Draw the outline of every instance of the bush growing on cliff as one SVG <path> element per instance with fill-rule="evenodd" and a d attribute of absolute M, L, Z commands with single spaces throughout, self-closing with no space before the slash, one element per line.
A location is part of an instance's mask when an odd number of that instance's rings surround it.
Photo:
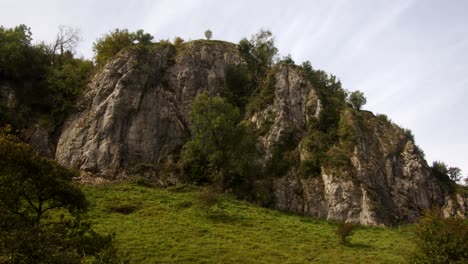
<path fill-rule="evenodd" d="M 183 172 L 191 179 L 199 182 L 199 183 L 207 181 L 217 184 L 223 190 L 238 185 L 243 181 L 255 162 L 255 143 L 248 133 L 245 127 L 239 123 L 241 119 L 239 109 L 230 104 L 223 97 L 210 97 L 207 92 L 203 92 L 196 97 L 193 103 L 190 118 L 193 125 L 193 137 L 185 145 L 181 154 L 181 164 Z"/>
<path fill-rule="evenodd" d="M 353 92 L 348 96 L 348 102 L 352 105 L 355 110 L 361 110 L 362 106 L 366 104 L 367 100 L 364 95 L 364 93 L 358 90 Z"/>
<path fill-rule="evenodd" d="M 150 44 L 153 39 L 153 36 L 141 30 L 134 32 L 129 32 L 128 29 L 116 29 L 99 38 L 94 42 L 93 46 L 93 50 L 95 53 L 95 60 L 97 65 L 100 66 L 104 65 L 108 60 L 114 56 L 121 50 L 126 47 L 134 45 L 137 43 L 143 45 Z"/>
<path fill-rule="evenodd" d="M 268 30 L 261 29 L 257 34 L 252 35 L 250 40 L 243 38 L 239 43 L 239 49 L 241 54 L 247 62 L 252 73 L 254 74 L 257 87 L 259 87 L 263 81 L 269 69 L 273 64 L 277 57 L 278 51 L 275 45 L 275 40 L 273 34 Z"/>
<path fill-rule="evenodd" d="M 461 169 L 457 167 L 450 167 L 446 164 L 444 162 L 438 161 L 434 161 L 432 166 L 431 168 L 432 174 L 436 177 L 441 181 L 447 183 L 449 187 L 454 188 L 456 183 L 460 182 L 462 177 Z"/>

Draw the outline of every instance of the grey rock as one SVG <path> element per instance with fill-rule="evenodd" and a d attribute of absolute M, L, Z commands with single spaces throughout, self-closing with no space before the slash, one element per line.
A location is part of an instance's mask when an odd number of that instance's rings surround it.
<path fill-rule="evenodd" d="M 206 45 L 201 42 L 186 43 L 183 51 L 176 53 L 172 46 L 159 46 L 143 50 L 126 49 L 104 67 L 94 78 L 84 95 L 80 104 L 81 111 L 68 119 L 58 142 L 55 158 L 62 164 L 107 177 L 126 177 L 126 169 L 142 163 L 159 163 L 172 154 L 178 153 L 190 134 L 188 118 L 191 102 L 198 93 L 206 91 L 214 95 L 220 93 L 224 86 L 224 77 L 225 69 L 228 65 L 243 63 L 234 44 L 215 42 Z"/>

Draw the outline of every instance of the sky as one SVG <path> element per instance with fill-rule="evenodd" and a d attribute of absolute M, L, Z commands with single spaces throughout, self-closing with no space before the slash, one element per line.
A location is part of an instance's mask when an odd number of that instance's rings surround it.
<path fill-rule="evenodd" d="M 159 39 L 172 39 L 178 35 L 186 40 L 203 38 L 205 29 L 213 30 L 213 38 L 236 42 L 245 37 L 249 37 L 262 28 L 271 30 L 276 38 L 276 44 L 282 56 L 290 54 L 297 63 L 309 60 L 315 69 L 322 69 L 339 77 L 345 90 L 362 90 L 367 98 L 367 104 L 362 108 L 378 113 L 385 114 L 395 123 L 414 132 L 417 144 L 423 149 L 430 164 L 436 160 L 461 168 L 464 175 L 468 175 L 468 103 L 468 66 L 468 0 L 444 0 L 350 0 L 266 1 L 244 0 L 229 1 L 209 0 L 190 1 L 186 0 L 105 0 L 101 1 L 85 0 L 76 1 L 66 0 L 0 0 L 0 26 L 12 27 L 22 23 L 32 28 L 34 41 L 53 41 L 60 25 L 76 27 L 80 30 L 82 39 L 77 48 L 77 54 L 92 59 L 92 44 L 99 37 L 115 28 L 142 29 Z"/>

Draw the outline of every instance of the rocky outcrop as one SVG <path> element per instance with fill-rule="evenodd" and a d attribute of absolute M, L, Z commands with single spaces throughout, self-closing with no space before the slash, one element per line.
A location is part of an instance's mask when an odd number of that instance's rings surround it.
<path fill-rule="evenodd" d="M 211 94 L 217 94 L 223 89 L 225 69 L 228 65 L 242 63 L 241 59 L 234 44 L 219 42 L 211 42 L 207 45 L 202 42 L 191 42 L 183 46 L 183 50 L 175 51 L 171 45 L 159 45 L 144 49 L 126 49 L 110 62 L 93 79 L 80 104 L 81 111 L 70 118 L 66 123 L 57 145 L 56 158 L 60 163 L 96 174 L 112 177 L 125 175 L 125 169 L 144 163 L 158 163 L 174 153 L 178 153 L 190 134 L 188 127 L 188 114 L 192 100 L 199 93 L 206 90 Z"/>
<path fill-rule="evenodd" d="M 133 168 L 153 167 L 177 156 L 190 135 L 190 126 L 188 116 L 193 98 L 202 91 L 207 91 L 212 95 L 220 94 L 225 87 L 225 75 L 227 67 L 244 63 L 234 44 L 215 41 L 194 41 L 177 48 L 167 45 L 156 44 L 150 48 L 132 48 L 124 50 L 104 67 L 93 79 L 80 102 L 79 110 L 65 122 L 54 156 L 62 164 L 80 169 L 88 176 L 113 178 L 129 176 Z M 303 176 L 297 163 L 285 172 L 275 176 L 265 175 L 253 182 L 253 190 L 258 190 L 259 196 L 268 197 L 269 205 L 281 210 L 290 211 L 322 218 L 376 225 L 388 225 L 393 223 L 415 221 L 423 209 L 441 206 L 445 215 L 467 215 L 467 197 L 453 195 L 433 176 L 419 149 L 403 130 L 386 119 L 365 111 L 356 111 L 345 105 L 340 113 L 353 133 L 353 140 L 351 145 L 338 139 L 331 147 L 345 151 L 348 166 L 331 166 L 323 163 L 318 175 Z M 251 123 L 257 132 L 260 163 L 264 171 L 272 159 L 277 145 L 289 135 L 293 136 L 295 144 L 289 150 L 300 164 L 314 156 L 301 143 L 313 129 L 311 125 L 319 120 L 325 108 L 317 90 L 298 66 L 279 63 L 274 69 L 273 100 L 264 107 L 248 116 L 246 121 Z M 167 179 L 172 182 L 177 181 L 177 175 L 172 174 Z"/>
<path fill-rule="evenodd" d="M 270 159 L 274 145 L 290 132 L 295 131 L 299 133 L 304 131 L 308 122 L 319 117 L 321 104 L 317 92 L 306 78 L 301 70 L 291 65 L 280 65 L 276 71 L 274 86 L 274 101 L 264 109 L 252 115 L 250 119 L 256 129 L 262 131 L 259 137 L 259 148 L 262 152 L 262 164 Z"/>

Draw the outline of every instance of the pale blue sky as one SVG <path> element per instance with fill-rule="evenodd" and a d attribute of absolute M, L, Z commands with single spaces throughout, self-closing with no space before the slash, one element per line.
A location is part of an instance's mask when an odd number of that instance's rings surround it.
<path fill-rule="evenodd" d="M 412 129 L 416 137 L 416 142 L 425 151 L 428 161 L 441 160 L 451 165 L 462 168 L 464 175 L 468 174 L 468 124 L 467 120 L 468 108 L 465 104 L 468 100 L 468 1 L 402 0 L 362 0 L 256 1 L 252 0 L 220 1 L 213 0 L 199 1 L 144 1 L 118 0 L 108 1 L 30 0 L 0 0 L 0 24 L 9 27 L 22 23 L 31 27 L 35 40 L 52 40 L 60 24 L 80 27 L 83 39 L 79 44 L 78 53 L 88 58 L 92 57 L 92 42 L 101 35 L 115 28 L 142 29 L 154 35 L 156 39 L 165 39 L 180 36 L 186 40 L 202 38 L 205 29 L 212 29 L 214 38 L 237 42 L 243 37 L 248 37 L 262 28 L 270 29 L 275 35 L 281 55 L 291 54 L 296 63 L 309 59 L 314 67 L 337 75 L 347 90 L 361 90 L 367 95 L 368 103 L 364 108 L 374 112 L 387 114 L 396 124 Z"/>

